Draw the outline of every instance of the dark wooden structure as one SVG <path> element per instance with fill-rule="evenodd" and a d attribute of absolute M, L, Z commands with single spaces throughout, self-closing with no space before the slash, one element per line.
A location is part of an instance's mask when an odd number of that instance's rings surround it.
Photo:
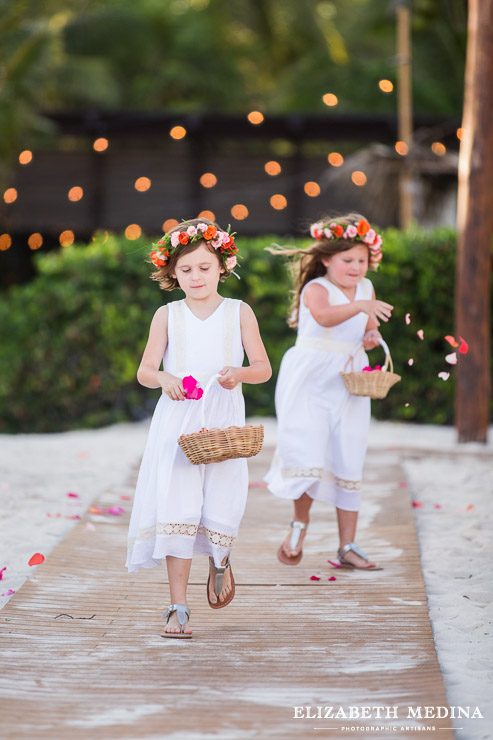
<path fill-rule="evenodd" d="M 490 380 L 491 364 L 490 360 L 491 270 L 493 227 L 493 26 L 493 0 L 469 0 L 468 46 L 467 53 L 463 126 L 464 137 L 460 148 L 458 218 L 459 240 L 456 281 L 456 332 L 468 341 L 470 349 L 466 355 L 460 356 L 456 379 L 455 412 L 459 441 L 486 441 L 489 419 Z"/>

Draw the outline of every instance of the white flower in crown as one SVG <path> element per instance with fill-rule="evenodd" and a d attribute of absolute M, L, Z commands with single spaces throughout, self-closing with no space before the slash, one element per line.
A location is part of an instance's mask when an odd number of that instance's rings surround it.
<path fill-rule="evenodd" d="M 228 257 L 225 262 L 225 265 L 228 270 L 232 270 L 236 265 L 237 264 L 237 260 L 235 255 L 231 255 L 233 256 Z"/>
<path fill-rule="evenodd" d="M 323 228 L 323 224 L 322 222 L 318 222 L 313 224 L 310 226 L 310 235 L 314 238 L 318 238 L 318 235 L 322 232 Z"/>
<path fill-rule="evenodd" d="M 192 237 L 196 236 L 197 232 L 197 228 L 195 226 L 191 225 L 187 228 L 187 234 L 191 237 Z"/>
<path fill-rule="evenodd" d="M 172 247 L 176 248 L 180 243 L 179 240 L 179 233 L 181 232 L 175 231 L 171 233 L 171 243 Z"/>
<path fill-rule="evenodd" d="M 326 227 L 323 231 L 324 234 L 327 239 L 332 239 L 333 237 L 333 235 L 330 229 Z"/>
<path fill-rule="evenodd" d="M 199 222 L 196 227 L 197 231 L 201 231 L 202 233 L 206 231 L 208 227 L 208 225 L 202 222 Z"/>
<path fill-rule="evenodd" d="M 364 242 L 369 245 L 372 245 L 375 239 L 376 235 L 376 233 L 374 229 L 370 228 L 369 230 L 363 238 L 363 242 Z"/>
<path fill-rule="evenodd" d="M 345 233 L 343 236 L 346 238 L 353 238 L 358 235 L 357 234 L 357 229 L 354 225 L 350 224 L 349 224 L 346 229 Z"/>

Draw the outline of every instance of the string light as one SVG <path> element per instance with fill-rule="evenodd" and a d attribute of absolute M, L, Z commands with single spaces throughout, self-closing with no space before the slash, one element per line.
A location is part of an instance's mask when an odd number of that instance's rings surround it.
<path fill-rule="evenodd" d="M 69 190 L 68 197 L 70 201 L 74 202 L 78 201 L 82 199 L 84 193 L 82 188 L 78 186 L 74 186 L 76 187 L 73 187 Z"/>
<path fill-rule="evenodd" d="M 135 182 L 134 186 L 136 190 L 140 192 L 144 192 L 148 190 L 151 186 L 151 180 L 147 177 L 139 177 Z"/>
<path fill-rule="evenodd" d="M 367 178 L 364 172 L 360 171 L 353 171 L 351 178 L 353 183 L 358 186 L 363 186 L 367 183 Z"/>
<path fill-rule="evenodd" d="M 265 164 L 264 168 L 266 173 L 271 176 L 276 176 L 280 173 L 282 169 L 280 165 L 277 161 L 270 161 Z"/>
<path fill-rule="evenodd" d="M 212 173 L 205 173 L 201 176 L 200 181 L 201 185 L 205 188 L 210 188 L 214 187 L 217 183 L 217 177 Z"/>
<path fill-rule="evenodd" d="M 317 182 L 312 181 L 310 181 L 305 183 L 304 188 L 304 192 L 310 197 L 315 197 L 319 196 L 321 191 L 320 187 Z"/>
<path fill-rule="evenodd" d="M 174 126 L 170 131 L 170 135 L 172 139 L 178 140 L 182 139 L 186 136 L 187 132 L 185 128 L 182 126 Z"/>
<path fill-rule="evenodd" d="M 208 219 L 209 220 L 213 222 L 216 220 L 216 216 L 215 216 L 214 212 L 213 212 L 209 210 L 203 210 L 198 214 L 198 218 Z"/>
<path fill-rule="evenodd" d="M 74 233 L 70 230 L 66 230 L 61 233 L 59 237 L 59 241 L 62 247 L 66 247 L 71 245 L 74 243 L 75 237 Z"/>
<path fill-rule="evenodd" d="M 286 208 L 287 204 L 287 199 L 281 194 L 274 194 L 270 199 L 270 204 L 274 209 L 279 210 Z"/>
<path fill-rule="evenodd" d="M 175 219 L 168 219 L 164 221 L 162 225 L 162 229 L 163 233 L 167 232 L 171 229 L 177 226 L 179 222 Z"/>
<path fill-rule="evenodd" d="M 249 212 L 246 206 L 242 204 L 237 204 L 231 208 L 231 215 L 237 220 L 243 220 L 249 216 Z"/>
<path fill-rule="evenodd" d="M 9 249 L 12 243 L 12 240 L 10 235 L 6 233 L 5 233 L 1 235 L 0 236 L 0 251 L 5 251 Z"/>
<path fill-rule="evenodd" d="M 30 249 L 34 251 L 35 250 L 39 249 L 42 245 L 43 243 L 43 239 L 41 234 L 39 233 L 34 233 L 29 236 L 28 241 L 28 245 Z"/>
<path fill-rule="evenodd" d="M 438 156 L 444 156 L 446 152 L 446 148 L 444 144 L 440 142 L 436 141 L 438 142 L 433 142 L 431 145 L 431 149 L 434 154 Z"/>
<path fill-rule="evenodd" d="M 398 154 L 402 156 L 406 156 L 408 153 L 408 146 L 406 142 L 402 141 L 397 141 L 395 144 L 395 149 Z"/>
<path fill-rule="evenodd" d="M 264 121 L 264 117 L 262 113 L 259 111 L 251 111 L 248 115 L 247 117 L 250 123 L 254 125 L 258 125 L 262 123 Z"/>
<path fill-rule="evenodd" d="M 130 224 L 125 230 L 125 237 L 129 240 L 133 240 L 137 239 L 141 236 L 142 232 L 141 227 L 137 224 Z"/>
<path fill-rule="evenodd" d="M 32 152 L 29 150 L 25 150 L 20 153 L 19 158 L 19 162 L 22 166 L 23 165 L 29 164 L 32 160 L 33 156 Z"/>
<path fill-rule="evenodd" d="M 18 196 L 17 190 L 14 188 L 9 188 L 4 192 L 4 196 L 3 196 L 5 203 L 9 204 L 14 202 L 17 198 Z"/>
<path fill-rule="evenodd" d="M 95 151 L 99 152 L 103 152 L 104 151 L 108 148 L 109 144 L 108 140 L 106 138 L 102 137 L 97 139 L 93 142 L 93 147 Z"/>
<path fill-rule="evenodd" d="M 331 93 L 327 93 L 322 98 L 324 103 L 328 106 L 336 106 L 338 103 L 338 99 L 336 95 Z"/>
<path fill-rule="evenodd" d="M 343 156 L 339 153 L 337 152 L 333 152 L 328 155 L 328 161 L 332 166 L 337 167 L 341 166 L 343 164 L 344 160 Z"/>
<path fill-rule="evenodd" d="M 381 79 L 378 84 L 381 91 L 385 93 L 390 93 L 392 92 L 394 87 L 392 82 L 390 80 L 386 79 Z"/>

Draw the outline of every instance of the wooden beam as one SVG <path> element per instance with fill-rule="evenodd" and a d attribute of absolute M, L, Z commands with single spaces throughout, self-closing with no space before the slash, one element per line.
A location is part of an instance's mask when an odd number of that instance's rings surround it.
<path fill-rule="evenodd" d="M 489 419 L 490 393 L 490 311 L 491 253 L 493 230 L 493 84 L 493 0 L 469 0 L 468 39 L 466 63 L 464 109 L 459 164 L 458 219 L 458 251 L 456 265 L 456 332 L 469 343 L 469 353 L 460 355 L 456 378 L 455 419 L 459 442 L 475 441 L 486 442 Z"/>
<path fill-rule="evenodd" d="M 406 143 L 409 153 L 411 149 L 413 128 L 412 111 L 411 37 L 410 24 L 410 9 L 403 4 L 397 8 L 397 71 L 398 125 L 398 140 Z M 411 225 L 413 218 L 413 188 L 412 175 L 408 164 L 407 157 L 402 157 L 402 166 L 399 179 L 400 209 L 400 226 L 404 229 Z"/>

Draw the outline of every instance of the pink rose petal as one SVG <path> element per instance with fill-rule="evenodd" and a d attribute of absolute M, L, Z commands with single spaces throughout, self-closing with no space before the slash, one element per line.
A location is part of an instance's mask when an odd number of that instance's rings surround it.
<path fill-rule="evenodd" d="M 398 484 L 399 487 L 407 487 L 408 485 L 409 484 L 405 481 L 400 481 Z"/>
<path fill-rule="evenodd" d="M 411 322 L 410 313 L 407 313 L 405 316 L 405 321 L 406 325 L 409 325 Z"/>
<path fill-rule="evenodd" d="M 124 508 L 120 506 L 115 506 L 107 509 L 107 513 L 115 516 L 119 516 L 125 512 Z"/>
<path fill-rule="evenodd" d="M 445 356 L 445 361 L 452 365 L 458 364 L 457 363 L 457 356 L 456 351 Z"/>
<path fill-rule="evenodd" d="M 102 509 L 96 506 L 92 505 L 89 508 L 89 512 L 92 514 L 103 514 L 105 513 L 104 509 Z"/>
<path fill-rule="evenodd" d="M 333 562 L 333 561 L 330 560 L 326 561 L 332 565 L 332 566 L 336 568 L 340 568 L 342 567 L 341 564 Z"/>
<path fill-rule="evenodd" d="M 410 404 L 408 401 L 406 404 L 405 402 L 405 406 L 406 408 L 410 406 Z"/>
<path fill-rule="evenodd" d="M 328 581 L 335 581 L 336 579 L 336 577 L 334 576 L 332 576 L 328 578 Z"/>
<path fill-rule="evenodd" d="M 424 338 L 424 333 L 422 329 L 421 329 L 417 331 L 417 335 L 422 341 Z"/>
<path fill-rule="evenodd" d="M 3 578 L 3 572 L 8 568 L 4 567 L 0 570 L 0 580 L 4 579 Z"/>
<path fill-rule="evenodd" d="M 439 504 L 435 504 L 434 507 L 436 509 L 440 509 L 443 507 Z"/>
<path fill-rule="evenodd" d="M 442 379 L 444 381 L 448 380 L 450 376 L 450 374 L 451 373 L 442 371 L 443 372 L 438 373 L 438 377 Z"/>
<path fill-rule="evenodd" d="M 313 574 L 310 578 L 310 580 L 315 581 L 319 581 L 321 580 L 320 577 L 318 577 L 314 575 Z"/>
<path fill-rule="evenodd" d="M 444 337 L 447 342 L 454 348 L 459 346 L 458 342 L 456 341 L 454 337 L 450 335 L 447 335 Z"/>
<path fill-rule="evenodd" d="M 415 508 L 421 508 L 425 505 L 423 503 L 419 501 L 413 500 L 412 502 L 412 506 Z"/>
<path fill-rule="evenodd" d="M 133 497 L 125 495 L 121 495 L 120 498 L 122 500 L 127 501 L 131 501 Z"/>
<path fill-rule="evenodd" d="M 39 553 L 35 553 L 30 559 L 28 562 L 28 566 L 33 566 L 41 564 L 45 559 L 43 555 Z"/>
<path fill-rule="evenodd" d="M 466 508 L 466 511 L 470 511 L 474 509 L 475 508 L 473 504 L 469 504 Z"/>
<path fill-rule="evenodd" d="M 469 347 L 466 341 L 461 337 L 459 337 L 460 341 L 459 349 L 459 353 L 464 354 L 468 352 Z"/>
<path fill-rule="evenodd" d="M 408 363 L 409 366 L 412 366 L 414 362 L 414 359 L 413 358 L 409 358 Z"/>
<path fill-rule="evenodd" d="M 66 515 L 65 518 L 71 520 L 79 520 L 81 519 L 80 515 L 76 514 L 74 515 Z"/>
<path fill-rule="evenodd" d="M 11 595 L 15 594 L 16 592 L 15 590 L 9 589 L 8 591 L 1 594 L 0 593 L 0 597 Z"/>
<path fill-rule="evenodd" d="M 73 498 L 77 498 L 80 496 L 77 493 L 69 492 L 67 494 L 68 497 Z"/>

